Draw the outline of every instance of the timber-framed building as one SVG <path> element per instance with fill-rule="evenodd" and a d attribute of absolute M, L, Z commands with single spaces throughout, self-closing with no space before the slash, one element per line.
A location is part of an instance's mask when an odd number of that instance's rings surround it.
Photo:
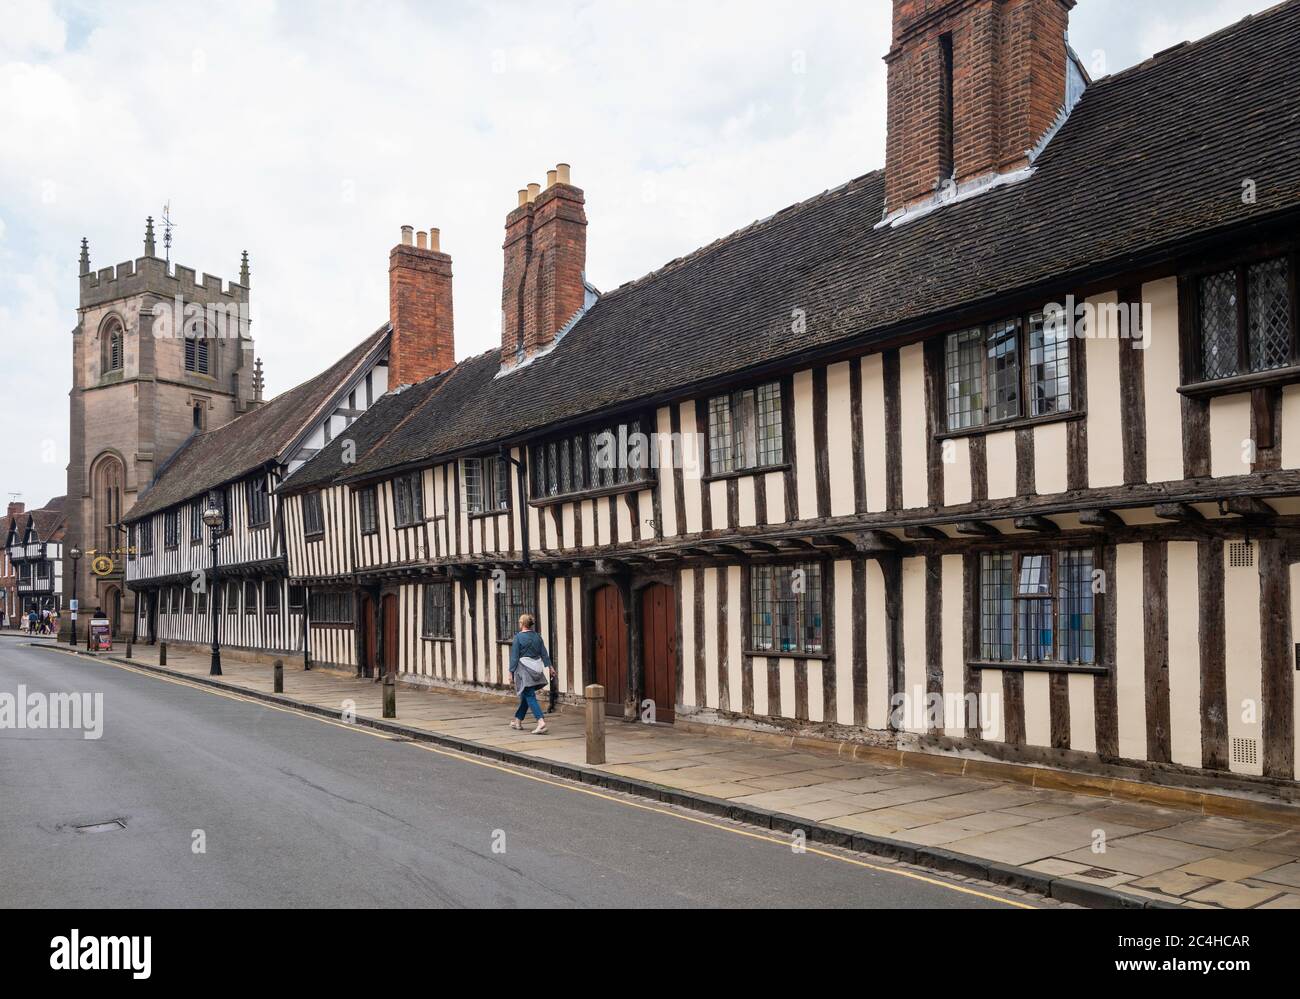
<path fill-rule="evenodd" d="M 886 167 L 795 205 L 604 295 L 585 281 L 586 199 L 562 164 L 505 217 L 501 348 L 451 364 L 450 263 L 423 234 L 393 250 L 391 348 L 414 372 L 273 487 L 283 579 L 304 594 L 305 624 L 292 648 L 311 662 L 439 686 L 502 687 L 517 614 L 536 611 L 569 699 L 592 681 L 606 685 L 611 713 L 668 725 L 729 725 L 1296 798 L 1296 635 L 1300 633 L 1300 262 L 1300 77 L 1259 70 L 1300 60 L 1300 3 L 1290 2 L 1112 76 L 1092 81 L 1066 42 L 1067 0 L 895 0 Z M 208 486 L 198 477 L 138 505 L 137 529 L 164 533 L 170 509 Z M 177 579 L 154 552 L 130 563 L 130 585 L 164 606 Z M 149 633 L 174 639 L 189 625 L 183 609 L 150 619 Z"/>

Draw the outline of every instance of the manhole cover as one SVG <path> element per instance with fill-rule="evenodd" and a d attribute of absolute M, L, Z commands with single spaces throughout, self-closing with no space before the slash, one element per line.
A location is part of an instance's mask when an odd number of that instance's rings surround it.
<path fill-rule="evenodd" d="M 103 832 L 118 831 L 125 828 L 125 821 L 121 819 L 114 819 L 106 821 L 76 826 L 73 828 L 79 833 L 98 833 Z"/>

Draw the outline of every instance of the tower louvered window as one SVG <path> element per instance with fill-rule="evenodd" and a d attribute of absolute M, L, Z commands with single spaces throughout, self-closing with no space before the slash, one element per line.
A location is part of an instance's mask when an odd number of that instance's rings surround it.
<path fill-rule="evenodd" d="M 209 344 L 205 332 L 201 330 L 191 330 L 186 332 L 185 343 L 185 367 L 188 372 L 204 374 L 210 374 L 209 351 Z"/>

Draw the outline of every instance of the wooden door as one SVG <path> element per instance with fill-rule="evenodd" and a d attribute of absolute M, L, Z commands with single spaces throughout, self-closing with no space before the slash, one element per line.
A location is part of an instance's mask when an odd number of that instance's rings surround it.
<path fill-rule="evenodd" d="M 656 722 L 670 724 L 674 721 L 675 710 L 677 666 L 676 613 L 674 592 L 668 585 L 655 584 L 643 590 L 641 596 L 641 619 L 643 686 L 643 698 L 653 702 Z"/>
<path fill-rule="evenodd" d="M 399 666 L 399 604 L 398 597 L 394 594 L 387 594 L 382 597 L 383 625 L 383 664 L 386 672 L 396 674 Z"/>
<path fill-rule="evenodd" d="M 618 586 L 608 584 L 595 592 L 593 602 L 595 682 L 603 686 L 606 692 L 606 714 L 623 718 L 628 679 L 627 666 L 628 641 L 623 601 Z"/>
<path fill-rule="evenodd" d="M 375 675 L 375 668 L 379 664 L 376 656 L 377 644 L 377 632 L 373 601 L 368 594 L 362 594 L 360 603 L 363 643 L 364 647 L 362 651 L 360 663 L 363 676 L 371 677 Z"/>

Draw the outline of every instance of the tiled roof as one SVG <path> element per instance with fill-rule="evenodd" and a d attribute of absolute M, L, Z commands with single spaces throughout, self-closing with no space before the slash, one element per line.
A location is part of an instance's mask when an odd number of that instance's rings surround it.
<path fill-rule="evenodd" d="M 125 517 L 130 522 L 167 508 L 282 459 L 284 451 L 323 416 L 331 400 L 389 335 L 387 324 L 376 331 L 327 370 L 252 411 L 220 427 L 193 437 L 168 460 L 152 485 Z"/>
<path fill-rule="evenodd" d="M 1300 42 L 1300 0 L 1293 0 L 1194 43 L 1176 47 L 1128 70 L 1092 83 L 1035 163 L 1031 177 L 949 205 L 894 228 L 875 228 L 883 214 L 883 173 L 873 172 L 778 213 L 600 298 L 550 353 L 499 379 L 496 350 L 464 361 L 435 384 L 412 387 L 426 402 L 396 425 L 394 409 L 375 409 L 354 430 L 379 444 L 340 477 L 353 478 L 522 435 L 590 413 L 659 397 L 810 351 L 871 342 L 953 310 L 1063 281 L 1112 263 L 1120 271 L 1132 262 L 1244 224 L 1300 209 Z M 796 308 L 806 317 L 802 336 L 791 333 Z M 1243 200 L 1243 181 L 1255 182 L 1255 200 Z"/>

